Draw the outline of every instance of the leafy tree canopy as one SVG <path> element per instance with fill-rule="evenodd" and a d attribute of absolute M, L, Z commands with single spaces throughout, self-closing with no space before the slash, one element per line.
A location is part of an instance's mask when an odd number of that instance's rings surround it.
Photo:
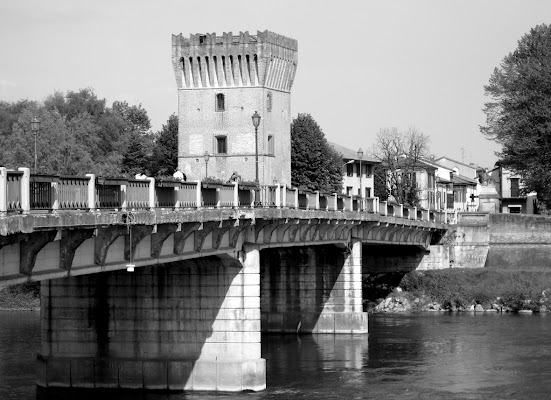
<path fill-rule="evenodd" d="M 291 126 L 291 180 L 293 186 L 304 189 L 317 190 L 328 192 L 340 192 L 342 188 L 342 174 L 341 170 L 342 162 L 342 156 L 329 145 L 322 130 L 310 114 L 299 114 L 297 118 L 293 119 Z"/>
<path fill-rule="evenodd" d="M 526 191 L 536 191 L 539 198 L 549 204 L 551 203 L 551 25 L 542 24 L 533 28 L 519 40 L 516 49 L 504 57 L 499 68 L 495 68 L 484 93 L 492 99 L 485 104 L 486 124 L 479 129 L 488 138 L 502 145 L 501 152 L 496 153 L 502 166 L 520 175 L 524 182 Z"/>
<path fill-rule="evenodd" d="M 56 92 L 46 98 L 43 104 L 33 101 L 24 100 L 12 103 L 0 102 L 0 136 L 2 143 L 2 150 L 0 154 L 0 165 L 15 169 L 22 166 L 34 167 L 34 143 L 36 138 L 37 150 L 37 167 L 35 173 L 79 175 L 92 172 L 98 175 L 119 175 L 124 172 L 129 173 L 133 170 L 129 160 L 136 155 L 137 148 L 146 154 L 153 147 L 152 140 L 153 136 L 149 131 L 151 125 L 147 113 L 141 106 L 129 105 L 125 102 L 116 101 L 111 108 L 107 107 L 105 99 L 99 99 L 92 89 L 86 88 L 76 92 L 70 91 L 65 94 Z M 36 116 L 40 122 L 40 129 L 36 137 L 30 129 L 30 121 Z M 146 158 L 140 157 L 142 164 L 140 171 L 147 173 L 149 165 Z"/>
<path fill-rule="evenodd" d="M 151 169 L 153 174 L 159 176 L 172 175 L 178 166 L 178 117 L 173 113 L 169 118 L 166 124 L 162 125 L 162 130 L 159 132 L 153 152 L 151 162 Z"/>

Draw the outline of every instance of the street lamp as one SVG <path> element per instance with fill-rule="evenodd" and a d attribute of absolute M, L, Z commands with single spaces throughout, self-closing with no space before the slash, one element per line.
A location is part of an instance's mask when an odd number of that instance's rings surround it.
<path fill-rule="evenodd" d="M 208 178 L 208 163 L 210 156 L 208 152 L 206 150 L 203 157 L 204 157 L 205 162 L 205 178 Z"/>
<path fill-rule="evenodd" d="M 34 173 L 38 172 L 37 171 L 37 136 L 40 126 L 40 121 L 36 118 L 38 117 L 34 116 L 31 122 L 31 131 L 33 132 L 34 136 Z"/>
<path fill-rule="evenodd" d="M 364 195 L 363 197 L 362 180 L 362 174 L 363 176 L 362 165 L 363 151 L 360 147 L 357 153 L 359 161 L 359 170 L 360 186 L 359 184 L 360 190 L 360 196 L 363 200 Z"/>
<path fill-rule="evenodd" d="M 255 156 L 256 170 L 255 181 L 256 185 L 259 185 L 258 163 L 258 137 L 257 133 L 261 118 L 261 117 L 256 110 L 255 112 L 252 116 L 252 122 L 255 129 Z"/>

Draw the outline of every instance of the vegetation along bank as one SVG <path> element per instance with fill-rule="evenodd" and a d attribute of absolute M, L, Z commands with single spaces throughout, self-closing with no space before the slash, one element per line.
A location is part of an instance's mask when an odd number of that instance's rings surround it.
<path fill-rule="evenodd" d="M 511 271 L 488 269 L 447 269 L 430 271 L 412 271 L 402 276 L 397 285 L 386 285 L 388 295 L 376 299 L 368 298 L 363 302 L 368 312 L 445 311 L 508 312 L 551 312 L 551 271 Z M 373 277 L 364 279 L 364 294 L 376 279 Z M 379 296 L 384 291 L 385 287 L 381 288 L 382 277 L 378 277 Z M 395 276 L 386 281 L 391 281 Z"/>

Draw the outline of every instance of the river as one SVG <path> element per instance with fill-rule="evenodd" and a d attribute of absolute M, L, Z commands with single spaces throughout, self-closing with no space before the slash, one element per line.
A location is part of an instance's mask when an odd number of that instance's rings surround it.
<path fill-rule="evenodd" d="M 267 362 L 267 390 L 259 393 L 216 394 L 212 393 L 147 393 L 143 392 L 105 393 L 62 390 L 46 393 L 34 385 L 34 359 L 40 343 L 39 314 L 27 312 L 0 312 L 0 399 L 81 400 L 137 399 L 141 400 L 218 399 L 238 400 L 283 399 L 514 399 L 551 399 L 551 315 L 539 315 L 451 313 L 427 313 L 392 315 L 370 315 L 370 335 L 266 335 L 262 337 L 262 353 Z"/>

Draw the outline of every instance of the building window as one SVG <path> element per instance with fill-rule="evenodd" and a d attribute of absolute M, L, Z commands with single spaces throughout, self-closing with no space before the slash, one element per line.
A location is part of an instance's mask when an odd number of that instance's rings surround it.
<path fill-rule="evenodd" d="M 272 135 L 268 135 L 268 153 L 269 155 L 273 155 L 275 154 L 274 149 L 274 136 Z"/>
<path fill-rule="evenodd" d="M 199 38 L 199 43 L 202 44 L 206 44 L 206 35 L 200 35 Z"/>
<path fill-rule="evenodd" d="M 354 164 L 353 163 L 345 165 L 347 166 L 347 175 L 348 177 L 352 177 L 354 173 Z"/>
<path fill-rule="evenodd" d="M 353 191 L 353 187 L 347 186 L 346 189 L 346 195 L 350 196 L 351 194 L 352 196 Z"/>
<path fill-rule="evenodd" d="M 371 196 L 371 188 L 364 188 L 365 192 L 365 196 L 366 198 L 370 198 Z"/>
<path fill-rule="evenodd" d="M 508 210 L 510 214 L 511 213 L 520 214 L 521 212 L 522 207 L 520 206 L 508 206 Z"/>
<path fill-rule="evenodd" d="M 225 111 L 225 98 L 224 94 L 220 93 L 219 93 L 217 94 L 216 95 L 216 110 L 217 112 L 221 112 Z"/>
<path fill-rule="evenodd" d="M 269 92 L 267 94 L 266 104 L 267 112 L 271 112 L 272 110 L 272 94 L 273 93 Z"/>
<path fill-rule="evenodd" d="M 217 154 L 227 154 L 227 137 L 225 136 L 217 136 L 216 138 L 217 146 L 216 151 L 217 149 Z"/>
<path fill-rule="evenodd" d="M 434 188 L 435 179 L 435 175 L 430 173 L 428 175 L 428 183 L 429 189 Z"/>
<path fill-rule="evenodd" d="M 519 184 L 519 178 L 510 178 L 511 188 L 510 198 L 511 197 L 520 197 Z"/>

